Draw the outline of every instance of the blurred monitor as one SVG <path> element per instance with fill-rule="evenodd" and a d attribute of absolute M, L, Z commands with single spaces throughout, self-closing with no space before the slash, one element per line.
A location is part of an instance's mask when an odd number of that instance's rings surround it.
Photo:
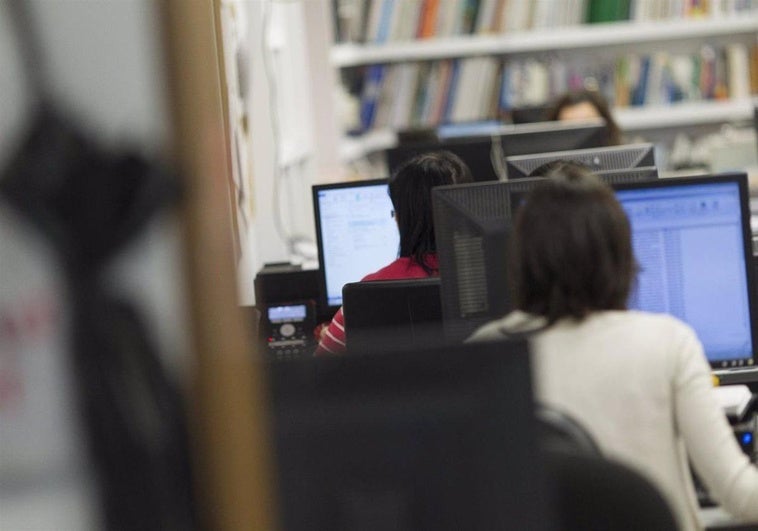
<path fill-rule="evenodd" d="M 331 308 L 334 312 L 342 303 L 342 289 L 345 284 L 359 281 L 365 276 L 387 265 L 397 258 L 399 250 L 399 235 L 386 180 L 368 180 L 313 186 L 312 190 L 319 261 L 320 304 L 322 308 Z"/>
<path fill-rule="evenodd" d="M 347 346 L 350 353 L 363 352 L 379 349 L 383 351 L 396 351 L 438 344 L 443 342 L 439 276 L 430 278 L 347 283 L 343 288 L 343 311 Z"/>
<path fill-rule="evenodd" d="M 641 183 L 617 185 L 616 194 L 631 222 L 633 244 L 640 271 L 629 302 L 630 308 L 672 314 L 692 326 L 703 344 L 706 355 L 714 369 L 753 367 L 758 363 L 756 347 L 758 343 L 756 309 L 749 216 L 747 176 L 742 172 L 702 177 L 671 178 Z"/>
<path fill-rule="evenodd" d="M 532 123 L 545 121 L 551 106 L 552 105 L 544 105 L 534 106 L 515 108 L 510 111 L 511 120 L 515 124 Z"/>
<path fill-rule="evenodd" d="M 611 170 L 623 170 L 635 168 L 655 166 L 654 151 L 654 144 L 646 143 L 618 146 L 550 152 L 546 151 L 538 154 L 513 156 L 509 156 L 506 161 L 508 179 L 517 179 L 527 177 L 539 176 L 553 163 L 560 161 L 572 161 L 583 165 L 593 172 L 603 172 Z"/>
<path fill-rule="evenodd" d="M 545 480 L 536 437 L 528 351 L 524 342 L 465 345 L 391 355 L 358 355 L 275 363 L 268 366 L 272 401 L 273 443 L 282 529 L 289 531 L 340 531 L 365 530 L 440 531 L 513 529 L 544 530 L 551 526 Z"/>
<path fill-rule="evenodd" d="M 607 128 L 601 121 L 579 122 L 544 122 L 531 124 L 505 125 L 494 128 L 490 135 L 442 138 L 438 142 L 418 143 L 403 145 L 387 150 L 386 155 L 389 173 L 393 174 L 402 163 L 419 154 L 432 151 L 447 150 L 459 156 L 470 168 L 475 181 L 493 181 L 505 179 L 505 157 L 515 155 L 596 147 L 607 145 Z"/>

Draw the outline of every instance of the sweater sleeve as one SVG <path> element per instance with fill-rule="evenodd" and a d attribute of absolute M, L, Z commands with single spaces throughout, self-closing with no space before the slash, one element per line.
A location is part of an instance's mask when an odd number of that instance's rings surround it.
<path fill-rule="evenodd" d="M 713 393 L 710 370 L 701 345 L 694 332 L 689 332 L 679 339 L 678 356 L 674 377 L 675 411 L 676 422 L 695 470 L 704 483 L 711 496 L 734 516 L 752 522 L 758 522 L 758 468 L 752 465 L 740 448 L 729 424 Z"/>
<path fill-rule="evenodd" d="M 342 307 L 341 306 L 322 335 L 315 353 L 316 356 L 334 354 L 339 354 L 344 353 L 346 349 L 345 340 L 344 320 Z"/>

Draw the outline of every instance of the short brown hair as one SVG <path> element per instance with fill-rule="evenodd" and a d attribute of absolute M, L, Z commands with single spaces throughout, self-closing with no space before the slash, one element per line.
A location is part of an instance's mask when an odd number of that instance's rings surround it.
<path fill-rule="evenodd" d="M 548 178 L 528 196 L 515 217 L 511 266 L 515 306 L 521 310 L 546 317 L 550 324 L 564 317 L 583 318 L 595 310 L 625 310 L 633 279 L 638 271 L 632 250 L 630 226 L 626 215 L 611 189 L 596 176 L 578 165 L 565 163 L 548 174 Z"/>

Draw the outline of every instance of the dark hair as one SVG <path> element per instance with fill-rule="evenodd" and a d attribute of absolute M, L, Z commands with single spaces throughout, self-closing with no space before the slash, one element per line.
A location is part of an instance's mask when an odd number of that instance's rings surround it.
<path fill-rule="evenodd" d="M 581 90 L 577 91 L 571 91 L 564 94 L 555 101 L 548 111 L 546 118 L 552 121 L 558 120 L 562 110 L 567 107 L 577 105 L 586 102 L 592 104 L 604 121 L 608 131 L 607 145 L 617 145 L 621 144 L 621 131 L 614 119 L 612 115 L 607 101 L 601 93 L 595 90 Z"/>
<path fill-rule="evenodd" d="M 626 304 L 637 268 L 632 249 L 630 227 L 628 219 L 612 190 L 597 177 L 579 165 L 565 163 L 548 174 L 549 178 L 531 192 L 516 215 L 514 226 L 511 270 L 513 295 L 516 307 L 526 312 L 546 317 L 550 324 L 564 317 L 583 318 L 595 310 L 626 310 Z"/>
<path fill-rule="evenodd" d="M 426 262 L 426 256 L 436 252 L 436 245 L 433 220 L 431 189 L 437 186 L 473 182 L 468 166 L 459 157 L 448 151 L 439 151 L 418 155 L 401 164 L 389 182 L 389 194 L 394 208 L 400 236 L 399 256 L 410 257 L 429 273 L 433 272 Z"/>

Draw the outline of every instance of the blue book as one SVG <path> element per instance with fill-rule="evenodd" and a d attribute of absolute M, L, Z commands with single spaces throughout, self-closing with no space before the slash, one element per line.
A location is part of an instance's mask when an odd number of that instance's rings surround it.
<path fill-rule="evenodd" d="M 645 104 L 645 99 L 647 91 L 648 80 L 650 68 L 651 56 L 642 56 L 640 64 L 640 68 L 639 79 L 637 85 L 634 89 L 632 94 L 631 105 L 634 106 L 641 106 Z"/>
<path fill-rule="evenodd" d="M 390 34 L 392 17 L 395 6 L 395 0 L 383 0 L 382 11 L 376 41 L 378 43 L 383 43 L 387 41 Z"/>
<path fill-rule="evenodd" d="M 385 65 L 370 65 L 366 71 L 361 101 L 360 116 L 361 128 L 364 132 L 372 127 L 375 116 L 385 69 Z"/>
<path fill-rule="evenodd" d="M 512 103 L 510 100 L 510 83 L 511 69 L 508 64 L 504 64 L 502 68 L 501 81 L 499 96 L 499 110 L 507 111 L 511 109 Z"/>
<path fill-rule="evenodd" d="M 450 77 L 448 93 L 443 114 L 442 113 L 441 123 L 445 123 L 449 122 L 449 117 L 455 100 L 459 69 L 460 64 L 460 60 L 452 60 L 452 71 Z"/>

